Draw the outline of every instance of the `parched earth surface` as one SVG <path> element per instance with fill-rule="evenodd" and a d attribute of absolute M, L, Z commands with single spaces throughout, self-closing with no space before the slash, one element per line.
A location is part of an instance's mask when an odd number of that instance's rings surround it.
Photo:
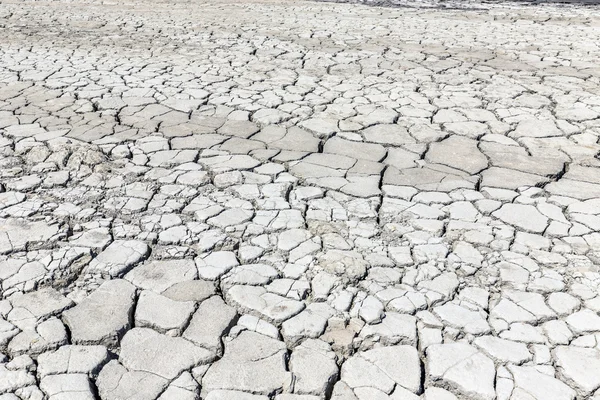
<path fill-rule="evenodd" d="M 1 2 L 0 13 L 0 399 L 345 400 L 543 400 L 600 400 L 600 47 L 600 13 L 597 8 L 503 5 L 461 9 L 383 8 L 346 4 L 258 0 L 199 2 Z"/>

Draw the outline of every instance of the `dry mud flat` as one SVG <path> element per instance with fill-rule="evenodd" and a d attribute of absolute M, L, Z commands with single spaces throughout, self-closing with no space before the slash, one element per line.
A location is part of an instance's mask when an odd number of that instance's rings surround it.
<path fill-rule="evenodd" d="M 0 3 L 0 399 L 355 400 L 504 400 L 600 400 L 600 160 L 599 14 L 590 8 L 558 7 L 487 6 L 487 10 L 392 9 L 343 4 L 275 1 L 211 2 L 7 2 Z"/>
<path fill-rule="evenodd" d="M 524 6 L 530 6 L 535 7 L 549 5 L 560 7 L 588 7 L 588 12 L 596 14 L 599 10 L 600 0 L 315 0 L 327 2 L 357 4 L 370 6 L 400 8 L 404 7 L 408 8 L 458 10 L 482 11 L 500 7 L 518 8 Z"/>

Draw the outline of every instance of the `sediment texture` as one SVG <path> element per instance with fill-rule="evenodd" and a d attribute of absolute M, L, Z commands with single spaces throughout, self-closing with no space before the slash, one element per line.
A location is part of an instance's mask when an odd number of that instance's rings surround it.
<path fill-rule="evenodd" d="M 250 0 L 191 3 L 176 0 L 109 2 L 1 2 L 0 18 L 0 400 L 35 399 L 377 400 L 382 399 L 562 400 L 600 398 L 600 274 L 600 118 L 599 16 L 588 8 L 489 6 L 484 10 L 394 9 L 345 4 Z"/>

